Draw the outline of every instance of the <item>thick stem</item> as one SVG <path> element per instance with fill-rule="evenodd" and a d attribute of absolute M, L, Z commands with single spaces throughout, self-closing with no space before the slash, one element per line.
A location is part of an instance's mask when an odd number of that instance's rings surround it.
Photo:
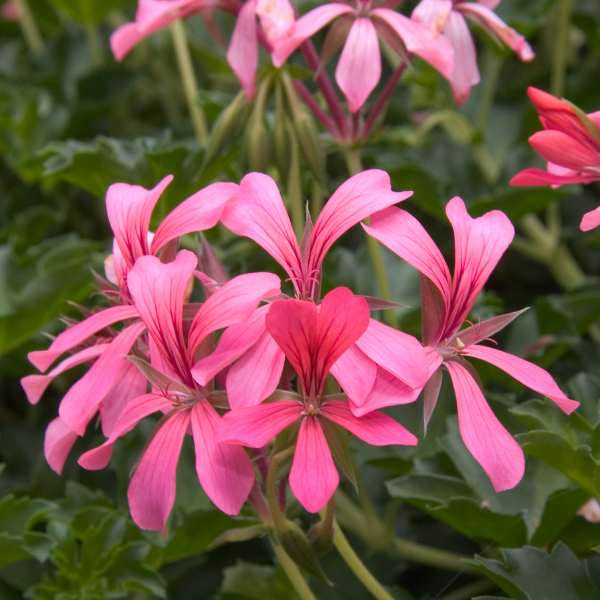
<path fill-rule="evenodd" d="M 290 166 L 287 189 L 291 210 L 292 223 L 297 239 L 301 239 L 304 231 L 305 215 L 304 205 L 302 192 L 301 173 L 299 144 L 296 135 L 292 126 L 288 122 L 288 133 L 290 140 L 291 151 L 290 162 Z"/>
<path fill-rule="evenodd" d="M 34 18 L 28 5 L 27 0 L 16 0 L 19 11 L 19 23 L 27 44 L 32 52 L 39 53 L 44 50 L 44 43 Z"/>
<path fill-rule="evenodd" d="M 311 211 L 311 215 L 314 223 L 318 217 L 323 207 L 323 190 L 321 186 L 317 180 L 313 178 L 312 182 L 311 197 L 310 203 Z"/>
<path fill-rule="evenodd" d="M 359 579 L 377 600 L 394 600 L 394 598 L 389 594 L 378 580 L 371 573 L 357 555 L 347 540 L 338 523 L 334 521 L 334 544 L 342 557 L 346 563 Z"/>
<path fill-rule="evenodd" d="M 102 40 L 99 33 L 97 25 L 93 23 L 86 23 L 84 26 L 84 31 L 94 66 L 98 69 L 102 68 L 105 62 L 104 57 L 104 53 L 102 45 Z"/>
<path fill-rule="evenodd" d="M 208 140 L 208 129 L 205 114 L 201 107 L 197 104 L 198 92 L 198 87 L 182 21 L 178 19 L 171 23 L 171 29 L 174 46 L 183 86 L 195 133 L 200 145 L 205 146 Z"/>
<path fill-rule="evenodd" d="M 270 461 L 269 471 L 267 477 L 266 488 L 268 505 L 276 527 L 284 528 L 286 525 L 286 519 L 280 508 L 277 496 L 277 492 L 275 483 L 277 471 L 281 463 L 294 452 L 294 446 L 290 446 L 289 448 L 273 456 Z"/>
<path fill-rule="evenodd" d="M 273 542 L 272 541 L 272 546 L 279 563 L 285 572 L 290 582 L 301 600 L 317 600 L 296 564 L 287 554 L 281 546 Z"/>
<path fill-rule="evenodd" d="M 265 524 L 273 528 L 273 520 L 257 480 L 255 480 L 248 499 L 254 508 L 257 514 Z"/>
<path fill-rule="evenodd" d="M 562 0 L 560 6 L 558 18 L 558 33 L 556 39 L 556 44 L 553 58 L 551 84 L 551 94 L 558 97 L 562 97 L 564 93 L 564 84 L 567 64 L 569 45 L 569 32 L 571 24 L 571 16 L 575 0 Z"/>
<path fill-rule="evenodd" d="M 391 291 L 387 277 L 380 244 L 377 240 L 368 235 L 367 238 L 368 247 L 379 288 L 382 299 L 391 301 Z M 355 175 L 363 171 L 362 161 L 360 154 L 360 148 L 345 148 L 344 153 L 348 170 L 351 176 Z M 388 325 L 397 329 L 398 323 L 396 316 L 392 310 L 385 310 L 384 315 Z M 368 217 L 365 222 L 368 226 L 370 222 Z"/>
<path fill-rule="evenodd" d="M 296 79 L 293 83 L 295 88 L 299 95 L 304 101 L 315 116 L 332 136 L 336 134 L 335 125 L 320 107 L 302 81 Z"/>
<path fill-rule="evenodd" d="M 503 62 L 501 58 L 496 55 L 493 51 L 489 50 L 486 54 L 485 69 L 486 76 L 485 78 L 484 91 L 476 123 L 476 128 L 483 138 L 484 137 L 496 92 L 500 73 Z"/>

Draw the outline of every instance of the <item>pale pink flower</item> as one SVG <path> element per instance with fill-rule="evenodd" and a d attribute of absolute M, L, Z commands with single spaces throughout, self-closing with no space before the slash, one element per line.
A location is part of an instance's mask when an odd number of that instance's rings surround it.
<path fill-rule="evenodd" d="M 407 52 L 415 54 L 427 61 L 448 79 L 453 71 L 453 49 L 447 39 L 425 26 L 410 19 L 387 7 L 390 3 L 385 1 L 377 8 L 375 0 L 352 0 L 347 3 L 327 3 L 312 10 L 298 19 L 289 38 L 278 45 L 272 54 L 273 64 L 279 68 L 299 46 L 334 19 L 340 18 L 331 28 L 326 45 L 328 53 L 343 47 L 336 71 L 336 81 L 346 96 L 351 113 L 358 111 L 376 86 L 381 76 L 381 62 L 378 35 L 389 44 L 391 48 L 404 58 Z"/>
<path fill-rule="evenodd" d="M 547 372 L 534 364 L 496 349 L 479 345 L 518 316 L 519 312 L 495 317 L 462 330 L 463 325 L 477 297 L 494 268 L 514 237 L 514 228 L 506 215 L 499 211 L 492 211 L 476 219 L 470 217 L 462 200 L 457 197 L 448 202 L 446 212 L 454 230 L 455 240 L 455 265 L 453 278 L 440 251 L 420 223 L 407 212 L 396 208 L 389 208 L 373 216 L 370 227 L 364 226 L 366 231 L 421 272 L 423 342 L 429 353 L 431 377 L 424 389 L 424 415 L 426 424 L 435 407 L 441 383 L 441 368 L 442 363 L 450 374 L 456 394 L 460 432 L 467 447 L 489 476 L 496 490 L 500 491 L 512 488 L 522 479 L 525 463 L 521 448 L 492 412 L 481 391 L 476 371 L 465 358 L 476 358 L 495 365 L 528 387 L 550 398 L 568 415 L 580 404 L 567 398 Z M 363 412 L 372 406 L 365 405 Z"/>
<path fill-rule="evenodd" d="M 209 390 L 196 384 L 190 374 L 196 355 L 202 353 L 202 342 L 216 331 L 247 319 L 261 300 L 280 293 L 280 279 L 271 273 L 246 274 L 232 279 L 217 290 L 199 308 L 185 336 L 183 314 L 186 289 L 195 273 L 198 259 L 192 252 L 181 250 L 173 262 L 165 264 L 153 256 L 141 256 L 128 274 L 128 287 L 143 324 L 148 329 L 151 364 L 136 361 L 153 385 L 151 394 L 141 394 L 130 402 L 122 412 L 108 440 L 102 445 L 82 455 L 79 460 L 80 465 L 89 469 L 99 469 L 107 466 L 115 440 L 132 429 L 139 420 L 156 412 L 165 412 L 140 459 L 129 487 L 128 496 L 132 518 L 142 529 L 163 530 L 174 502 L 177 461 L 186 431 L 191 431 L 195 443 L 197 473 L 202 487 L 217 507 L 228 514 L 237 514 L 245 501 L 254 481 L 254 471 L 251 461 L 243 449 L 218 445 L 214 439 L 214 430 L 221 419 L 209 400 Z"/>
<path fill-rule="evenodd" d="M 239 198 L 225 209 L 221 221 L 234 233 L 249 237 L 262 246 L 284 268 L 293 284 L 297 299 L 318 304 L 320 300 L 321 266 L 326 253 L 340 235 L 372 213 L 409 198 L 412 192 L 392 192 L 389 176 L 383 171 L 369 170 L 350 178 L 330 198 L 314 225 L 309 221 L 301 245 L 297 241 L 290 220 L 275 182 L 267 175 L 252 172 L 241 180 Z M 361 405 L 370 394 L 395 398 L 398 403 L 415 400 L 428 375 L 424 351 L 416 339 L 371 319 L 366 332 L 339 359 L 331 368 L 331 372 L 354 403 Z M 234 409 L 258 404 L 275 390 L 280 382 L 285 360 L 285 354 L 264 325 L 269 308 L 267 304 L 258 309 L 248 322 L 229 328 L 222 336 L 215 352 L 195 365 L 192 371 L 196 381 L 202 385 L 236 361 L 226 374 L 226 385 L 230 405 Z"/>
<path fill-rule="evenodd" d="M 533 168 L 523 170 L 510 180 L 510 184 L 517 186 L 550 186 L 556 188 L 566 184 L 579 183 L 585 184 L 600 180 L 600 111 L 586 115 L 567 101 L 559 99 L 534 87 L 528 87 L 528 95 L 539 114 L 544 130 L 536 133 L 529 138 L 530 145 L 547 161 L 547 171 Z M 600 208 L 585 214 L 581 223 L 581 230 L 588 231 L 600 225 Z"/>
<path fill-rule="evenodd" d="M 0 7 L 0 14 L 3 19 L 7 21 L 19 21 L 21 14 L 21 9 L 19 5 L 16 1 L 12 0 L 8 0 Z"/>
<path fill-rule="evenodd" d="M 501 44 L 502 42 L 512 49 L 523 62 L 530 62 L 534 57 L 534 53 L 524 37 L 508 26 L 492 11 L 501 0 L 479 0 L 475 2 L 468 2 L 460 0 L 422 0 L 412 12 L 412 19 L 429 27 L 433 30 L 444 34 L 454 46 L 454 69 L 449 78 L 452 86 L 456 103 L 461 106 L 469 97 L 471 88 L 480 81 L 475 47 L 465 17 L 483 28 L 490 36 Z"/>
<path fill-rule="evenodd" d="M 60 424 L 51 425 L 46 437 L 47 458 L 52 468 L 60 473 L 75 437 L 71 433 L 82 436 L 91 419 L 100 409 L 104 434 L 109 436 L 121 411 L 130 400 L 142 393 L 146 386 L 145 379 L 125 356 L 137 342 L 145 328 L 131 299 L 127 284 L 128 273 L 140 256 L 157 254 L 168 249 L 173 255 L 178 236 L 211 228 L 218 222 L 225 204 L 237 194 L 238 186 L 232 183 L 215 183 L 201 190 L 182 203 L 165 218 L 153 236 L 149 232 L 150 219 L 154 207 L 173 176 L 167 176 L 152 190 L 121 183 L 110 186 L 106 199 L 108 218 L 115 236 L 112 259 L 105 262 L 107 280 L 101 280 L 102 291 L 111 306 L 91 313 L 80 323 L 68 321 L 70 327 L 54 339 L 48 350 L 30 352 L 28 356 L 31 363 L 43 373 L 66 351 L 72 354 L 47 374 L 26 376 L 20 381 L 30 403 L 37 403 L 53 379 L 67 370 L 84 363 L 94 363 L 89 371 L 71 387 L 62 400 L 59 408 Z M 125 326 L 119 333 L 111 326 L 123 321 Z"/>
<path fill-rule="evenodd" d="M 217 441 L 227 444 L 241 444 L 255 448 L 262 448 L 283 429 L 300 420 L 299 433 L 289 480 L 292 491 L 303 506 L 310 512 L 317 512 L 325 505 L 337 487 L 339 479 L 327 441 L 330 421 L 342 427 L 372 445 L 386 445 L 390 444 L 413 445 L 417 443 L 417 438 L 388 416 L 376 410 L 361 418 L 353 415 L 347 401 L 330 399 L 323 393 L 327 376 L 334 364 L 362 336 L 369 326 L 369 310 L 366 299 L 354 296 L 348 288 L 337 288 L 325 296 L 319 308 L 314 303 L 295 300 L 279 300 L 273 303 L 266 317 L 266 327 L 298 374 L 298 386 L 300 393 L 297 400 L 282 400 L 235 410 L 225 415 L 219 424 L 216 437 Z"/>

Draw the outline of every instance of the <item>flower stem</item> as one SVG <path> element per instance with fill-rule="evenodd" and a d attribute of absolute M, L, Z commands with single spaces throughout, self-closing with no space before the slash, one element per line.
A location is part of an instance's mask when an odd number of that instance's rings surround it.
<path fill-rule="evenodd" d="M 311 209 L 311 215 L 314 223 L 318 217 L 323 207 L 323 190 L 321 186 L 317 180 L 313 178 L 312 182 L 311 197 L 310 203 Z"/>
<path fill-rule="evenodd" d="M 391 291 L 385 269 L 381 247 L 378 241 L 367 234 L 367 239 L 368 247 L 379 288 L 382 298 L 386 300 L 391 300 Z M 360 152 L 360 148 L 345 148 L 344 153 L 348 170 L 351 176 L 355 175 L 363 171 L 363 167 Z M 391 310 L 385 310 L 384 316 L 388 324 L 392 327 L 397 328 L 398 324 L 395 313 Z M 365 224 L 370 225 L 370 219 L 366 217 Z"/>
<path fill-rule="evenodd" d="M 95 68 L 99 69 L 104 66 L 104 55 L 102 45 L 102 41 L 96 23 L 85 23 L 83 27 L 93 63 Z"/>
<path fill-rule="evenodd" d="M 198 92 L 198 87 L 188 46 L 182 21 L 179 18 L 171 23 L 171 29 L 174 47 L 186 98 L 195 133 L 200 145 L 205 146 L 208 140 L 208 129 L 205 114 L 201 107 L 197 104 Z"/>
<path fill-rule="evenodd" d="M 301 600 L 317 600 L 310 588 L 307 582 L 304 578 L 295 562 L 290 558 L 282 547 L 272 541 L 272 546 L 279 563 L 285 572 L 290 582 Z"/>
<path fill-rule="evenodd" d="M 468 584 L 457 590 L 446 595 L 440 597 L 439 600 L 469 600 L 474 597 L 497 588 L 497 584 L 493 581 L 486 579 L 480 579 Z"/>
<path fill-rule="evenodd" d="M 551 94 L 558 97 L 564 96 L 564 84 L 567 64 L 569 45 L 569 32 L 571 24 L 571 16 L 575 0 L 562 0 L 560 6 L 558 17 L 558 31 L 552 65 L 551 88 Z"/>
<path fill-rule="evenodd" d="M 32 52 L 39 53 L 44 50 L 44 42 L 42 38 L 37 25 L 26 0 L 16 0 L 19 10 L 19 23 L 27 44 Z"/>
<path fill-rule="evenodd" d="M 290 447 L 279 453 L 271 457 L 267 478 L 266 487 L 267 499 L 269 507 L 275 526 L 281 527 L 285 526 L 286 520 L 285 516 L 282 512 L 277 497 L 277 492 L 275 484 L 277 471 L 281 463 L 294 452 L 294 446 L 290 446 Z"/>
<path fill-rule="evenodd" d="M 302 238 L 304 229 L 305 213 L 303 203 L 301 176 L 299 144 L 292 124 L 288 122 L 287 126 L 291 149 L 290 162 L 290 166 L 287 189 L 291 210 L 292 223 L 294 231 L 298 240 Z"/>
<path fill-rule="evenodd" d="M 299 95 L 304 101 L 315 116 L 332 136 L 336 133 L 335 126 L 331 120 L 320 107 L 302 81 L 296 79 L 293 83 L 295 88 Z"/>

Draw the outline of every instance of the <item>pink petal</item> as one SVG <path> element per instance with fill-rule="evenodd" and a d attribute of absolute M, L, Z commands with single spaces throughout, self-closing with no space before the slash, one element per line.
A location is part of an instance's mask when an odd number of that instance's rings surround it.
<path fill-rule="evenodd" d="M 256 7 L 256 14 L 260 20 L 262 28 L 268 41 L 273 47 L 277 47 L 280 43 L 288 38 L 292 33 L 295 22 L 295 11 L 294 7 L 289 0 L 258 0 Z"/>
<path fill-rule="evenodd" d="M 197 362 L 191 370 L 195 381 L 204 386 L 220 372 L 240 357 L 252 346 L 257 342 L 265 331 L 265 316 L 271 305 L 264 305 L 255 310 L 250 318 L 244 321 L 226 328 L 219 340 L 217 347 L 213 353 Z"/>
<path fill-rule="evenodd" d="M 191 355 L 206 336 L 215 331 L 241 322 L 249 319 L 261 300 L 278 295 L 281 291 L 281 281 L 275 274 L 258 272 L 240 275 L 227 282 L 203 303 L 191 324 L 189 333 L 188 348 Z"/>
<path fill-rule="evenodd" d="M 491 363 L 504 371 L 531 389 L 553 400 L 565 413 L 570 414 L 579 406 L 579 402 L 569 399 L 565 396 L 549 373 L 536 365 L 525 360 L 499 350 L 479 345 L 468 347 L 467 355 Z"/>
<path fill-rule="evenodd" d="M 600 208 L 598 208 L 585 214 L 582 219 L 580 227 L 582 231 L 589 231 L 599 226 L 600 224 Z"/>
<path fill-rule="evenodd" d="M 305 41 L 325 26 L 332 20 L 341 15 L 355 12 L 352 7 L 338 3 L 328 3 L 312 10 L 298 19 L 295 23 L 291 34 L 288 39 L 284 41 L 276 47 L 272 55 L 273 64 L 278 68 L 282 66 L 289 56 Z"/>
<path fill-rule="evenodd" d="M 295 496 L 308 512 L 315 513 L 324 507 L 335 491 L 339 483 L 339 476 L 335 466 L 325 437 L 318 419 L 314 417 L 305 417 L 301 424 L 294 458 L 289 478 L 290 487 Z"/>
<path fill-rule="evenodd" d="M 332 365 L 330 371 L 342 388 L 352 402 L 361 405 L 372 390 L 377 374 L 377 365 L 370 359 L 354 344 Z"/>
<path fill-rule="evenodd" d="M 418 441 L 416 437 L 399 424 L 391 417 L 378 411 L 374 411 L 359 418 L 352 414 L 348 402 L 342 401 L 328 401 L 321 406 L 321 414 L 369 444 L 379 446 L 396 444 L 403 445 L 416 445 Z"/>
<path fill-rule="evenodd" d="M 395 30 L 409 52 L 417 55 L 429 63 L 445 77 L 450 79 L 454 68 L 454 54 L 451 43 L 446 38 L 430 28 L 395 11 L 388 8 L 377 8 L 371 12 L 372 15 L 385 21 Z"/>
<path fill-rule="evenodd" d="M 27 376 L 21 379 L 21 384 L 29 402 L 33 405 L 37 403 L 53 379 L 67 370 L 76 366 L 95 359 L 103 353 L 109 344 L 97 344 L 99 345 L 89 347 L 67 358 L 46 375 L 33 375 Z"/>
<path fill-rule="evenodd" d="M 111 185 L 108 189 L 106 199 L 106 207 L 109 221 L 115 237 L 128 267 L 132 268 L 137 258 L 150 253 L 148 245 L 148 234 L 151 216 L 155 205 L 164 190 L 173 178 L 170 174 L 162 180 L 154 189 L 148 190 L 140 186 L 118 183 Z"/>
<path fill-rule="evenodd" d="M 156 412 L 172 409 L 172 402 L 162 394 L 156 394 L 155 393 L 142 395 L 134 399 L 124 408 L 112 430 L 109 439 L 100 446 L 88 451 L 81 456 L 78 461 L 79 465 L 88 470 L 98 470 L 106 467 L 111 457 L 113 445 L 117 439 L 132 430 L 139 421 Z"/>
<path fill-rule="evenodd" d="M 360 109 L 379 81 L 381 74 L 381 61 L 377 31 L 369 18 L 357 18 L 352 25 L 336 69 L 336 80 L 347 99 L 350 112 L 355 113 Z"/>
<path fill-rule="evenodd" d="M 427 361 L 423 347 L 414 337 L 394 329 L 370 318 L 369 327 L 360 339 L 356 342 L 358 347 L 371 359 L 412 388 L 420 388 L 424 386 L 428 377 Z"/>
<path fill-rule="evenodd" d="M 221 444 L 216 443 L 214 435 L 221 418 L 207 400 L 203 400 L 192 409 L 191 421 L 196 455 L 196 469 L 201 485 L 208 496 L 219 509 L 227 514 L 234 515 L 238 514 L 249 494 L 255 479 L 254 467 L 246 451 L 240 446 Z"/>
<path fill-rule="evenodd" d="M 102 329 L 120 321 L 138 316 L 137 309 L 132 306 L 115 306 L 94 314 L 60 334 L 52 343 L 48 350 L 29 352 L 28 357 L 29 361 L 37 368 L 43 372 L 63 353 L 82 343 Z"/>
<path fill-rule="evenodd" d="M 440 291 L 446 303 L 450 300 L 451 277 L 447 264 L 435 243 L 417 219 L 405 211 L 394 207 L 372 214 L 370 226 L 362 225 L 368 234 L 375 238 L 430 279 Z"/>
<path fill-rule="evenodd" d="M 227 373 L 226 386 L 230 407 L 235 410 L 242 407 L 255 406 L 274 392 L 280 381 L 285 361 L 285 355 L 270 334 L 265 330 L 259 339 L 231 368 Z"/>
<path fill-rule="evenodd" d="M 256 8 L 256 0 L 249 0 L 243 4 L 238 16 L 227 54 L 228 62 L 241 84 L 247 97 L 253 100 L 255 93 L 255 74 L 258 63 L 258 47 L 255 12 Z"/>
<path fill-rule="evenodd" d="M 545 159 L 560 166 L 575 170 L 579 172 L 588 167 L 600 168 L 600 152 L 591 149 L 566 133 L 558 131 L 545 130 L 537 132 L 529 138 L 529 142 L 534 149 Z"/>
<path fill-rule="evenodd" d="M 67 457 L 78 436 L 65 425 L 58 416 L 48 426 L 46 430 L 44 442 L 44 453 L 49 466 L 59 475 L 61 475 Z"/>
<path fill-rule="evenodd" d="M 561 185 L 581 183 L 585 184 L 600 179 L 600 174 L 586 174 L 570 176 L 563 176 L 551 173 L 540 169 L 530 168 L 522 171 L 513 177 L 510 181 L 510 185 L 519 186 L 545 186 L 549 185 L 557 187 Z"/>
<path fill-rule="evenodd" d="M 162 222 L 156 232 L 151 245 L 151 253 L 156 254 L 160 248 L 170 241 L 178 237 L 189 233 L 206 230 L 215 226 L 219 220 L 226 204 L 238 195 L 239 185 L 232 183 L 214 183 L 199 191 L 177 206 Z"/>
<path fill-rule="evenodd" d="M 450 361 L 446 366 L 451 376 L 457 400 L 459 426 L 461 434 L 466 446 L 488 475 L 497 493 L 515 487 L 523 477 L 525 465 L 524 455 L 519 445 L 494 415 L 477 384 L 465 368 Z"/>
<path fill-rule="evenodd" d="M 83 435 L 89 421 L 97 411 L 99 403 L 111 389 L 117 380 L 122 367 L 126 360 L 125 356 L 145 329 L 145 324 L 137 323 L 126 328 L 110 343 L 108 347 L 84 376 L 72 386 L 63 399 L 59 407 L 60 417 L 67 426 L 79 435 Z"/>
<path fill-rule="evenodd" d="M 302 403 L 294 401 L 282 400 L 250 407 L 242 408 L 226 413 L 220 422 L 215 435 L 216 443 L 239 444 L 255 448 L 260 448 L 264 446 L 282 430 L 300 418 L 303 407 Z"/>
<path fill-rule="evenodd" d="M 249 237 L 265 249 L 286 271 L 292 277 L 299 277 L 302 270 L 302 263 L 300 251 L 291 223 L 277 186 L 271 177 L 258 173 L 250 173 L 241 180 L 239 197 L 237 202 L 233 202 L 226 206 L 221 219 L 222 223 L 237 235 Z"/>
<path fill-rule="evenodd" d="M 161 531 L 166 535 L 166 522 L 175 500 L 177 463 L 184 437 L 190 421 L 190 410 L 181 410 L 168 419 L 158 431 L 144 453 L 131 480 L 128 491 L 128 497 L 131 515 L 134 521 L 141 529 L 156 530 Z"/>
<path fill-rule="evenodd" d="M 445 25 L 453 6 L 452 0 L 421 0 L 411 14 L 411 19 L 421 23 L 431 29 L 440 33 L 444 30 Z"/>
<path fill-rule="evenodd" d="M 183 308 L 186 289 L 197 264 L 197 257 L 191 251 L 181 250 L 173 262 L 164 264 L 155 256 L 143 256 L 138 259 L 128 275 L 128 287 L 138 311 L 162 357 L 182 382 L 191 385 L 190 366 L 183 331 Z"/>

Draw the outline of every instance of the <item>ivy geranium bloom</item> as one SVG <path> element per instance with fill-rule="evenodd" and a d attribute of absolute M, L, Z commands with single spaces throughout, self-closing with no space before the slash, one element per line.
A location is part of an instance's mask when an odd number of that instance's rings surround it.
<path fill-rule="evenodd" d="M 500 40 L 513 50 L 522 61 L 529 62 L 534 58 L 534 53 L 524 37 L 505 24 L 493 11 L 501 0 L 479 0 L 475 2 L 467 2 L 460 0 L 422 0 L 412 12 L 412 19 L 444 34 L 450 41 L 454 49 L 454 69 L 449 78 L 452 86 L 456 103 L 461 106 L 469 97 L 471 88 L 481 80 L 477 64 L 476 50 L 465 17 L 483 28 L 492 38 Z"/>
<path fill-rule="evenodd" d="M 225 204 L 237 194 L 238 186 L 232 183 L 215 183 L 201 190 L 176 207 L 163 221 L 154 235 L 149 232 L 151 214 L 163 191 L 173 179 L 169 175 L 150 191 L 138 186 L 118 183 L 109 187 L 106 199 L 108 219 L 114 234 L 113 255 L 105 263 L 107 280 L 99 279 L 110 307 L 91 312 L 82 322 L 68 321 L 70 327 L 55 338 L 48 350 L 30 352 L 28 356 L 31 363 L 43 373 L 66 351 L 72 354 L 45 375 L 31 375 L 22 379 L 21 383 L 30 403 L 37 403 L 53 379 L 67 370 L 84 363 L 94 363 L 88 372 L 72 386 L 61 401 L 58 418 L 49 425 L 45 441 L 45 453 L 50 466 L 59 473 L 76 438 L 84 433 L 87 425 L 99 410 L 102 417 L 102 428 L 105 435 L 110 434 L 121 411 L 128 402 L 145 390 L 146 380 L 125 356 L 139 342 L 141 352 L 147 351 L 147 344 L 143 335 L 145 328 L 133 303 L 128 286 L 128 274 L 140 256 L 161 254 L 162 260 L 171 260 L 175 255 L 178 236 L 211 228 L 218 222 Z M 119 322 L 125 323 L 120 332 L 111 328 Z"/>
<path fill-rule="evenodd" d="M 195 444 L 197 473 L 202 487 L 217 507 L 228 514 L 237 514 L 245 501 L 254 481 L 254 469 L 248 456 L 242 448 L 218 445 L 214 439 L 214 431 L 221 418 L 209 400 L 209 389 L 194 383 L 191 372 L 196 352 L 202 354 L 202 342 L 216 331 L 248 318 L 262 299 L 280 294 L 280 282 L 277 276 L 267 273 L 241 275 L 224 284 L 202 304 L 184 336 L 183 308 L 186 289 L 195 272 L 198 259 L 192 252 L 181 250 L 173 262 L 165 264 L 153 256 L 144 256 L 138 259 L 128 275 L 128 287 L 143 324 L 149 332 L 151 365 L 140 359 L 135 361 L 153 385 L 152 392 L 133 399 L 122 412 L 108 440 L 101 446 L 82 455 L 78 462 L 87 469 L 99 469 L 107 466 L 115 440 L 128 432 L 143 418 L 157 412 L 165 412 L 141 457 L 129 486 L 128 496 L 132 518 L 142 529 L 163 530 L 174 502 L 177 461 L 186 432 L 191 431 Z"/>
<path fill-rule="evenodd" d="M 364 226 L 366 231 L 421 272 L 423 340 L 430 357 L 432 375 L 424 389 L 424 419 L 426 424 L 434 409 L 440 389 L 442 375 L 440 369 L 442 364 L 450 374 L 457 400 L 459 425 L 462 437 L 468 449 L 485 470 L 497 491 L 511 489 L 522 479 L 525 463 L 523 453 L 519 445 L 497 419 L 484 398 L 476 371 L 465 358 L 475 358 L 495 365 L 531 389 L 552 399 L 565 413 L 570 414 L 580 403 L 567 398 L 547 372 L 534 364 L 499 350 L 479 344 L 513 321 L 521 312 L 498 316 L 461 330 L 476 299 L 494 268 L 514 237 L 514 228 L 506 215 L 499 211 L 492 211 L 476 219 L 470 217 L 462 200 L 457 197 L 448 202 L 446 212 L 454 230 L 455 242 L 455 265 L 453 278 L 440 251 L 420 223 L 407 212 L 396 208 L 389 208 L 373 216 L 370 227 Z"/>
<path fill-rule="evenodd" d="M 297 300 L 320 304 L 321 266 L 326 253 L 340 235 L 371 214 L 408 198 L 413 192 L 392 192 L 389 176 L 381 170 L 369 170 L 350 178 L 331 196 L 313 227 L 309 220 L 301 245 L 297 240 L 277 186 L 269 176 L 253 172 L 241 179 L 239 197 L 224 210 L 221 220 L 234 233 L 251 238 L 263 247 L 284 268 L 293 284 Z M 371 319 L 365 332 L 331 367 L 332 373 L 353 401 L 361 405 L 368 396 L 394 397 L 398 403 L 415 400 L 428 375 L 424 350 L 416 339 Z M 196 364 L 192 371 L 197 382 L 202 385 L 236 361 L 227 373 L 226 386 L 230 405 L 234 409 L 258 404 L 275 390 L 280 382 L 285 360 L 284 352 L 273 338 L 264 321 L 271 307 L 265 305 L 257 310 L 249 321 L 230 328 L 224 332 L 214 353 Z"/>
<path fill-rule="evenodd" d="M 390 417 L 378 411 L 374 411 L 361 418 L 352 415 L 348 401 L 331 398 L 323 394 L 327 376 L 334 364 L 366 331 L 370 320 L 368 304 L 364 298 L 354 296 L 348 288 L 337 288 L 325 296 L 320 306 L 297 300 L 275 300 L 266 316 L 266 328 L 297 372 L 299 395 L 295 400 L 280 400 L 235 410 L 226 414 L 219 424 L 216 439 L 225 444 L 241 444 L 255 448 L 261 448 L 286 427 L 300 420 L 297 443 L 289 480 L 292 491 L 303 506 L 310 512 L 316 512 L 323 508 L 338 486 L 339 477 L 326 439 L 332 434 L 330 422 L 339 425 L 370 444 L 379 446 L 392 444 L 415 445 L 417 438 Z"/>
<path fill-rule="evenodd" d="M 352 0 L 346 3 L 329 3 L 315 8 L 297 20 L 288 39 L 278 45 L 272 55 L 274 65 L 280 67 L 299 46 L 334 19 L 340 17 L 330 30 L 324 51 L 329 56 L 344 45 L 336 70 L 336 81 L 346 97 L 351 112 L 358 112 L 381 78 L 381 62 L 378 35 L 402 58 L 407 60 L 407 52 L 416 54 L 428 62 L 448 79 L 453 71 L 453 51 L 450 43 L 443 36 L 389 8 L 399 2 L 384 2 L 377 8 L 375 0 Z"/>
<path fill-rule="evenodd" d="M 555 188 L 566 184 L 581 183 L 585 184 L 600 180 L 600 111 L 588 115 L 567 101 L 559 99 L 531 86 L 528 90 L 528 95 L 539 115 L 544 131 L 537 132 L 529 138 L 529 143 L 547 161 L 547 171 L 532 168 L 521 171 L 509 183 L 516 186 L 545 186 L 550 185 Z M 581 226 L 582 231 L 588 231 L 600 225 L 600 207 L 584 215 Z"/>

